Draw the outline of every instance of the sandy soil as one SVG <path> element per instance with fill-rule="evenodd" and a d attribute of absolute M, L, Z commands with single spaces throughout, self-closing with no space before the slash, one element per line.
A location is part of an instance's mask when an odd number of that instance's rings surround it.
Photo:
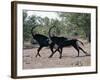
<path fill-rule="evenodd" d="M 76 57 L 77 55 L 77 51 L 72 47 L 65 47 L 63 50 L 63 56 L 60 60 L 59 58 L 59 54 L 57 51 L 52 58 L 47 58 L 50 56 L 51 52 L 49 48 L 43 48 L 40 52 L 40 53 L 42 57 L 37 56 L 39 57 L 36 58 L 35 56 L 37 52 L 37 48 L 29 49 L 23 49 L 23 69 L 30 69 L 43 68 L 47 68 L 62 67 L 75 67 L 80 66 L 78 67 L 83 66 L 90 66 L 91 64 L 91 56 L 85 56 L 85 55 L 81 50 L 80 53 L 80 57 Z M 91 53 L 90 50 L 90 44 L 85 43 L 85 46 L 82 48 L 90 54 Z"/>

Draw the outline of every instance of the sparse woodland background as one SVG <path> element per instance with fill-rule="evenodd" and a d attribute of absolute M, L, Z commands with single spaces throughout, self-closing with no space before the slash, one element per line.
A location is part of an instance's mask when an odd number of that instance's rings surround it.
<path fill-rule="evenodd" d="M 52 30 L 52 35 L 60 36 L 69 37 L 74 37 L 76 36 L 83 39 L 88 40 L 86 41 L 91 42 L 91 28 L 90 30 L 91 26 L 91 15 L 87 13 L 77 13 L 61 12 L 55 12 L 53 13 L 57 14 L 58 18 L 54 19 L 55 18 L 44 17 L 34 15 L 28 16 L 27 12 L 25 9 L 23 12 L 23 38 L 24 42 L 25 42 L 29 41 L 28 42 L 32 40 L 31 29 L 32 27 L 36 27 L 33 32 L 36 33 L 42 34 L 46 36 L 48 36 L 48 32 L 51 26 L 52 27 L 53 25 L 57 26 Z"/>

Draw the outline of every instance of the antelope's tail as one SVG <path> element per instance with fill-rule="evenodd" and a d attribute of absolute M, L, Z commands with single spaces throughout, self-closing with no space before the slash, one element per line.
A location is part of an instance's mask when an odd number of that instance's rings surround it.
<path fill-rule="evenodd" d="M 83 42 L 79 40 L 76 41 L 78 41 L 84 46 Z"/>

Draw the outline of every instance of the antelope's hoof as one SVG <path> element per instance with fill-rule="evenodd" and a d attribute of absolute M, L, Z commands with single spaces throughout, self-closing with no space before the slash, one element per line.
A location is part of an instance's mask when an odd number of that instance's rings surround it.
<path fill-rule="evenodd" d="M 52 56 L 47 57 L 50 58 L 52 58 Z"/>
<path fill-rule="evenodd" d="M 86 56 L 90 56 L 90 54 L 86 54 Z"/>
<path fill-rule="evenodd" d="M 78 54 L 76 57 L 80 57 Z"/>
<path fill-rule="evenodd" d="M 60 60 L 62 57 L 59 57 Z"/>

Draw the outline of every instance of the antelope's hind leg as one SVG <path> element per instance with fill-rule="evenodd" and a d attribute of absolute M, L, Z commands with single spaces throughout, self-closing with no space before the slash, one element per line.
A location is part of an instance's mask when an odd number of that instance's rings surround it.
<path fill-rule="evenodd" d="M 77 45 L 73 45 L 73 47 L 77 50 L 78 54 L 77 58 L 78 56 L 79 58 L 79 49 Z"/>
<path fill-rule="evenodd" d="M 84 52 L 86 56 L 90 56 L 90 54 L 89 54 L 80 47 L 79 48 L 82 52 L 83 50 L 83 54 Z"/>

